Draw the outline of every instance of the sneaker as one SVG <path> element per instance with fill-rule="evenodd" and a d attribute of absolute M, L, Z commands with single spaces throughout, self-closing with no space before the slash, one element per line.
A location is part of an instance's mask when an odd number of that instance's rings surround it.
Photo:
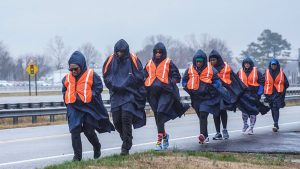
<path fill-rule="evenodd" d="M 275 123 L 273 128 L 273 132 L 278 132 L 279 128 L 278 124 L 276 123 Z"/>
<path fill-rule="evenodd" d="M 225 139 L 229 139 L 229 134 L 227 130 L 228 129 L 223 129 L 222 133 L 223 135 L 224 140 Z"/>
<path fill-rule="evenodd" d="M 163 149 L 163 142 L 162 144 L 163 138 L 163 134 L 161 133 L 159 133 L 157 137 L 157 141 L 155 149 L 157 151 L 159 151 Z"/>
<path fill-rule="evenodd" d="M 222 140 L 222 134 L 218 132 L 218 134 L 217 132 L 213 138 L 213 140 Z"/>
<path fill-rule="evenodd" d="M 198 138 L 199 140 L 199 144 L 203 144 L 206 139 L 204 135 L 202 134 L 200 134 Z"/>
<path fill-rule="evenodd" d="M 125 149 L 122 148 L 120 155 L 123 156 L 125 156 L 129 155 L 129 150 Z"/>
<path fill-rule="evenodd" d="M 249 126 L 248 124 L 244 124 L 242 131 L 242 133 L 245 133 L 247 130 Z"/>
<path fill-rule="evenodd" d="M 82 157 L 77 157 L 79 156 L 74 155 L 72 160 L 73 162 L 80 161 L 81 161 Z"/>
<path fill-rule="evenodd" d="M 97 148 L 95 149 L 94 147 L 94 159 L 98 159 L 101 155 L 101 148 Z"/>
<path fill-rule="evenodd" d="M 159 151 L 163 149 L 162 144 L 163 143 L 156 143 L 155 151 Z"/>
<path fill-rule="evenodd" d="M 162 143 L 163 145 L 162 144 L 163 149 L 167 149 L 169 146 L 169 134 L 166 134 L 163 138 Z"/>
<path fill-rule="evenodd" d="M 254 135 L 253 128 L 250 128 L 247 133 L 249 135 Z"/>
<path fill-rule="evenodd" d="M 207 137 L 204 141 L 205 144 L 208 144 L 209 142 L 209 137 Z"/>

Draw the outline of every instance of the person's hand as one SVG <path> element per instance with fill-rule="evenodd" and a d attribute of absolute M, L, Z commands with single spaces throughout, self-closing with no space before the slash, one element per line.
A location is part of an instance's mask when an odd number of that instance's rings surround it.
<path fill-rule="evenodd" d="M 213 80 L 212 86 L 217 89 L 218 88 L 222 86 L 222 84 L 220 80 L 215 80 L 214 82 Z"/>
<path fill-rule="evenodd" d="M 261 85 L 260 85 L 257 92 L 257 95 L 261 96 L 263 94 L 264 90 L 263 86 Z"/>

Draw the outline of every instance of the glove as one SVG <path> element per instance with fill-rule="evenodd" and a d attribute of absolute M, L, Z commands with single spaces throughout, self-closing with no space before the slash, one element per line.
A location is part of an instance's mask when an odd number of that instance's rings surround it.
<path fill-rule="evenodd" d="M 264 89 L 262 85 L 260 85 L 257 92 L 257 95 L 261 96 L 263 93 Z"/>
<path fill-rule="evenodd" d="M 212 84 L 214 88 L 218 88 L 221 87 L 222 84 L 220 80 L 215 80 L 215 82 L 214 80 Z"/>

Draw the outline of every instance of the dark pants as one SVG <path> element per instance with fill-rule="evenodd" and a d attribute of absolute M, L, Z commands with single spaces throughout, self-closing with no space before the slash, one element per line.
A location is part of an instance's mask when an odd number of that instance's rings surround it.
<path fill-rule="evenodd" d="M 174 99 L 172 98 L 172 94 L 163 91 L 159 91 L 159 92 L 152 93 L 152 94 L 150 97 L 150 105 L 152 109 L 154 112 L 155 119 L 158 133 L 164 133 L 165 131 L 165 126 L 164 121 L 166 121 L 165 119 L 169 112 L 174 102 Z"/>
<path fill-rule="evenodd" d="M 74 157 L 79 160 L 83 159 L 82 158 L 82 145 L 80 133 L 83 131 L 85 135 L 91 144 L 93 145 L 94 151 L 96 150 L 100 150 L 101 146 L 101 145 L 96 134 L 95 129 L 93 126 L 86 122 L 83 122 L 82 126 L 79 126 L 73 129 L 71 132 L 72 145 L 74 152 Z"/>
<path fill-rule="evenodd" d="M 274 123 L 274 124 L 278 124 L 279 118 L 279 108 L 273 108 L 275 107 L 271 108 L 272 115 Z"/>
<path fill-rule="evenodd" d="M 227 127 L 227 121 L 228 117 L 227 112 L 226 110 L 221 110 L 219 115 L 218 116 L 214 116 L 214 120 L 215 126 L 217 132 L 220 133 L 220 128 L 221 122 L 222 120 L 223 129 L 226 129 Z"/>
<path fill-rule="evenodd" d="M 163 121 L 162 120 L 162 115 L 163 114 L 159 113 L 154 112 L 155 119 L 158 133 L 164 133 L 165 131 L 165 125 Z"/>
<path fill-rule="evenodd" d="M 205 112 L 200 112 L 196 111 L 197 114 L 200 121 L 200 134 L 203 134 L 207 139 L 208 135 L 207 126 L 208 125 L 207 121 L 209 120 L 207 120 L 209 113 Z"/>
<path fill-rule="evenodd" d="M 115 128 L 119 133 L 122 141 L 123 141 L 122 147 L 122 151 L 128 151 L 131 149 L 132 145 L 132 138 L 133 140 L 132 131 L 132 121 L 133 117 L 132 113 L 126 111 L 118 110 L 120 111 L 113 112 L 112 115 L 113 121 Z"/>

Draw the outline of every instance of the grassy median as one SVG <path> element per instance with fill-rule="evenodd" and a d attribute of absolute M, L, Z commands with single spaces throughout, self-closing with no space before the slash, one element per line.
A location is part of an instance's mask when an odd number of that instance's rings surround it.
<path fill-rule="evenodd" d="M 48 166 L 44 169 L 93 169 L 122 168 L 132 168 L 134 169 L 147 168 L 182 169 L 188 168 L 191 169 L 201 168 L 210 169 L 216 168 L 221 169 L 280 169 L 293 169 L 300 168 L 300 163 L 292 162 L 300 159 L 300 155 L 288 155 L 276 154 L 272 155 L 266 154 L 243 154 L 233 153 L 211 152 L 187 151 L 178 151 L 174 150 L 172 151 L 163 151 L 161 152 L 149 151 L 141 153 L 136 153 L 129 156 L 124 156 L 114 155 L 106 157 L 96 160 L 89 160 L 78 162 L 65 162 L 61 164 Z"/>

